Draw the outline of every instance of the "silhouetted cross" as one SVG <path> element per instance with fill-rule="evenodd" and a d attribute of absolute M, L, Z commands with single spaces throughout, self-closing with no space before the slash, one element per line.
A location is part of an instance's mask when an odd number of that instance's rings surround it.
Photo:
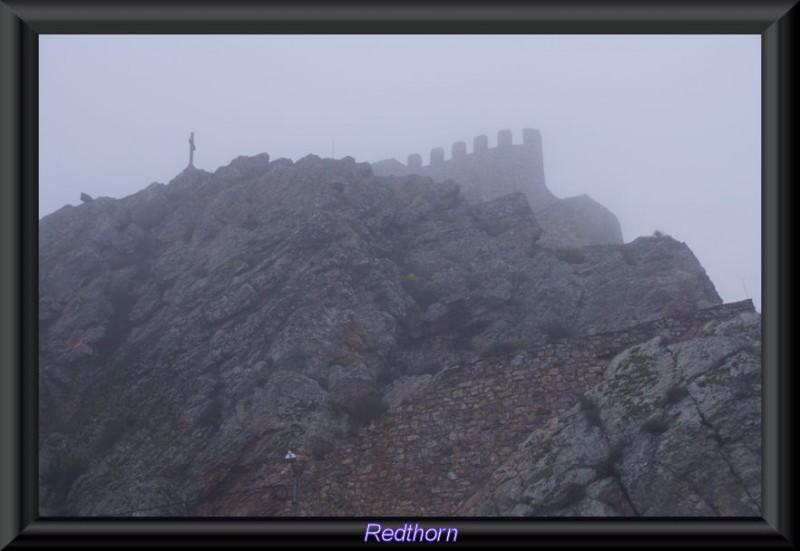
<path fill-rule="evenodd" d="M 192 132 L 191 131 L 189 140 L 190 148 L 190 159 L 189 166 L 193 166 L 193 154 L 196 148 L 194 142 L 194 132 Z"/>

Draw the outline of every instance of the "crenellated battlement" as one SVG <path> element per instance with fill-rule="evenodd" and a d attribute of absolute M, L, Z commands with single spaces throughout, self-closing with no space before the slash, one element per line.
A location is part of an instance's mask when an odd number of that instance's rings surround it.
<path fill-rule="evenodd" d="M 471 152 L 467 152 L 467 142 L 459 141 L 452 144 L 450 158 L 446 160 L 444 147 L 435 147 L 430 152 L 428 164 L 424 165 L 422 156 L 417 153 L 409 154 L 406 165 L 392 158 L 371 165 L 376 176 L 396 176 L 419 175 L 428 177 L 437 182 L 452 180 L 459 184 L 462 196 L 469 202 L 474 204 L 492 200 L 516 192 L 524 193 L 544 232 L 539 244 L 553 247 L 570 245 L 619 244 L 623 243 L 620 225 L 613 213 L 586 195 L 561 200 L 551 193 L 545 182 L 541 133 L 537 129 L 525 128 L 522 132 L 522 142 L 515 144 L 511 130 L 504 129 L 497 132 L 496 147 L 490 147 L 488 135 L 479 135 L 473 139 Z"/>
<path fill-rule="evenodd" d="M 534 211 L 543 208 L 557 200 L 547 188 L 544 177 L 541 134 L 538 130 L 527 128 L 522 130 L 522 143 L 514 145 L 512 130 L 503 129 L 497 133 L 496 147 L 490 148 L 488 135 L 479 135 L 472 140 L 472 152 L 467 153 L 467 142 L 459 141 L 452 144 L 450 158 L 446 160 L 444 147 L 435 147 L 430 151 L 428 165 L 423 165 L 423 157 L 417 153 L 409 154 L 405 165 L 393 159 L 375 163 L 372 168 L 376 174 L 385 176 L 417 174 L 430 177 L 436 181 L 455 180 L 462 186 L 462 192 L 468 201 L 475 203 L 490 200 L 514 192 L 521 192 L 526 194 Z"/>
<path fill-rule="evenodd" d="M 525 128 L 522 135 L 522 145 L 532 149 L 534 153 L 541 153 L 542 140 L 540 132 L 535 129 Z M 513 147 L 513 135 L 511 130 L 506 129 L 498 131 L 496 149 L 508 149 Z M 488 135 L 479 135 L 473 139 L 472 154 L 484 154 L 490 151 Z M 466 141 L 459 141 L 452 144 L 450 160 L 462 160 L 468 157 Z M 431 150 L 429 157 L 429 164 L 424 166 L 438 165 L 445 162 L 444 148 L 436 147 Z M 413 153 L 408 156 L 406 165 L 409 170 L 413 168 L 418 169 L 423 167 L 421 154 Z"/>

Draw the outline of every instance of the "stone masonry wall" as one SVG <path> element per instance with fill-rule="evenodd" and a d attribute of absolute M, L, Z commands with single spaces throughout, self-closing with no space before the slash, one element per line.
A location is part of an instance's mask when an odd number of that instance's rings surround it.
<path fill-rule="evenodd" d="M 300 481 L 300 503 L 298 513 L 303 516 L 451 515 L 457 512 L 460 504 L 476 491 L 504 459 L 535 429 L 571 407 L 585 391 L 602 380 L 609 361 L 623 349 L 659 335 L 673 341 L 689 338 L 696 328 L 711 320 L 728 319 L 739 313 L 754 311 L 750 300 L 700 310 L 685 316 L 655 320 L 622 331 L 556 341 L 542 347 L 513 350 L 494 356 L 477 356 L 463 365 L 444 370 L 434 375 L 413 394 L 323 460 L 308 461 Z M 289 504 L 278 508 L 266 498 L 256 503 L 252 514 L 289 515 Z"/>
<path fill-rule="evenodd" d="M 487 201 L 515 192 L 522 192 L 527 194 L 532 210 L 536 211 L 558 200 L 546 187 L 544 175 L 541 134 L 536 129 L 523 129 L 522 144 L 513 145 L 511 130 L 498 131 L 497 148 L 489 148 L 487 135 L 477 136 L 473 141 L 473 153 L 466 154 L 466 142 L 456 142 L 452 147 L 451 159 L 445 160 L 444 148 L 437 147 L 430 152 L 430 164 L 423 166 L 421 155 L 412 154 L 405 165 L 393 159 L 372 164 L 375 175 L 382 176 L 417 174 L 429 177 L 438 182 L 451 179 L 462 185 L 462 194 L 471 203 Z"/>

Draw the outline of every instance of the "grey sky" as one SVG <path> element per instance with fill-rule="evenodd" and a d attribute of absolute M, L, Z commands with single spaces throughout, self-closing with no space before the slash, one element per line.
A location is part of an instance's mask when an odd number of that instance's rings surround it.
<path fill-rule="evenodd" d="M 296 160 L 310 153 L 329 158 L 333 139 L 336 156 L 371 162 L 394 157 L 404 162 L 409 153 L 421 153 L 426 163 L 430 149 L 439 145 L 449 153 L 452 142 L 471 139 L 485 133 L 494 148 L 498 129 L 511 129 L 518 144 L 525 126 L 542 131 L 546 181 L 559 198 L 586 193 L 608 207 L 620 220 L 625 241 L 659 230 L 689 244 L 726 302 L 752 298 L 760 311 L 760 35 L 598 36 L 70 36 L 40 36 L 40 217 L 68 204 L 79 204 L 79 195 L 124 197 L 156 181 L 167 183 L 188 164 L 188 132 L 195 131 L 195 166 L 212 172 L 238 156 L 263 152 Z"/>

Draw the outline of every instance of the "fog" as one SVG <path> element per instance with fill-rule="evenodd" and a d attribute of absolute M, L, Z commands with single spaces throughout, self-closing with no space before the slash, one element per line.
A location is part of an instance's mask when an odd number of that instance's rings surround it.
<path fill-rule="evenodd" d="M 77 36 L 45 35 L 40 37 L 40 218 L 68 204 L 78 205 L 80 193 L 117 198 L 132 194 L 154 182 L 167 183 L 188 165 L 190 131 L 195 133 L 194 166 L 212 172 L 238 156 L 268 152 L 272 159 L 287 157 L 296 160 L 308 154 L 372 162 L 393 157 L 404 162 L 409 153 L 421 153 L 426 164 L 431 147 L 442 146 L 448 155 L 453 142 L 463 140 L 471 146 L 473 137 L 486 133 L 493 148 L 498 130 L 511 129 L 517 144 L 525 126 L 541 130 L 547 186 L 559 198 L 586 193 L 617 214 L 626 242 L 658 230 L 690 245 L 726 302 L 750 298 L 760 307 L 760 35 L 664 36 L 514 36 Z"/>

